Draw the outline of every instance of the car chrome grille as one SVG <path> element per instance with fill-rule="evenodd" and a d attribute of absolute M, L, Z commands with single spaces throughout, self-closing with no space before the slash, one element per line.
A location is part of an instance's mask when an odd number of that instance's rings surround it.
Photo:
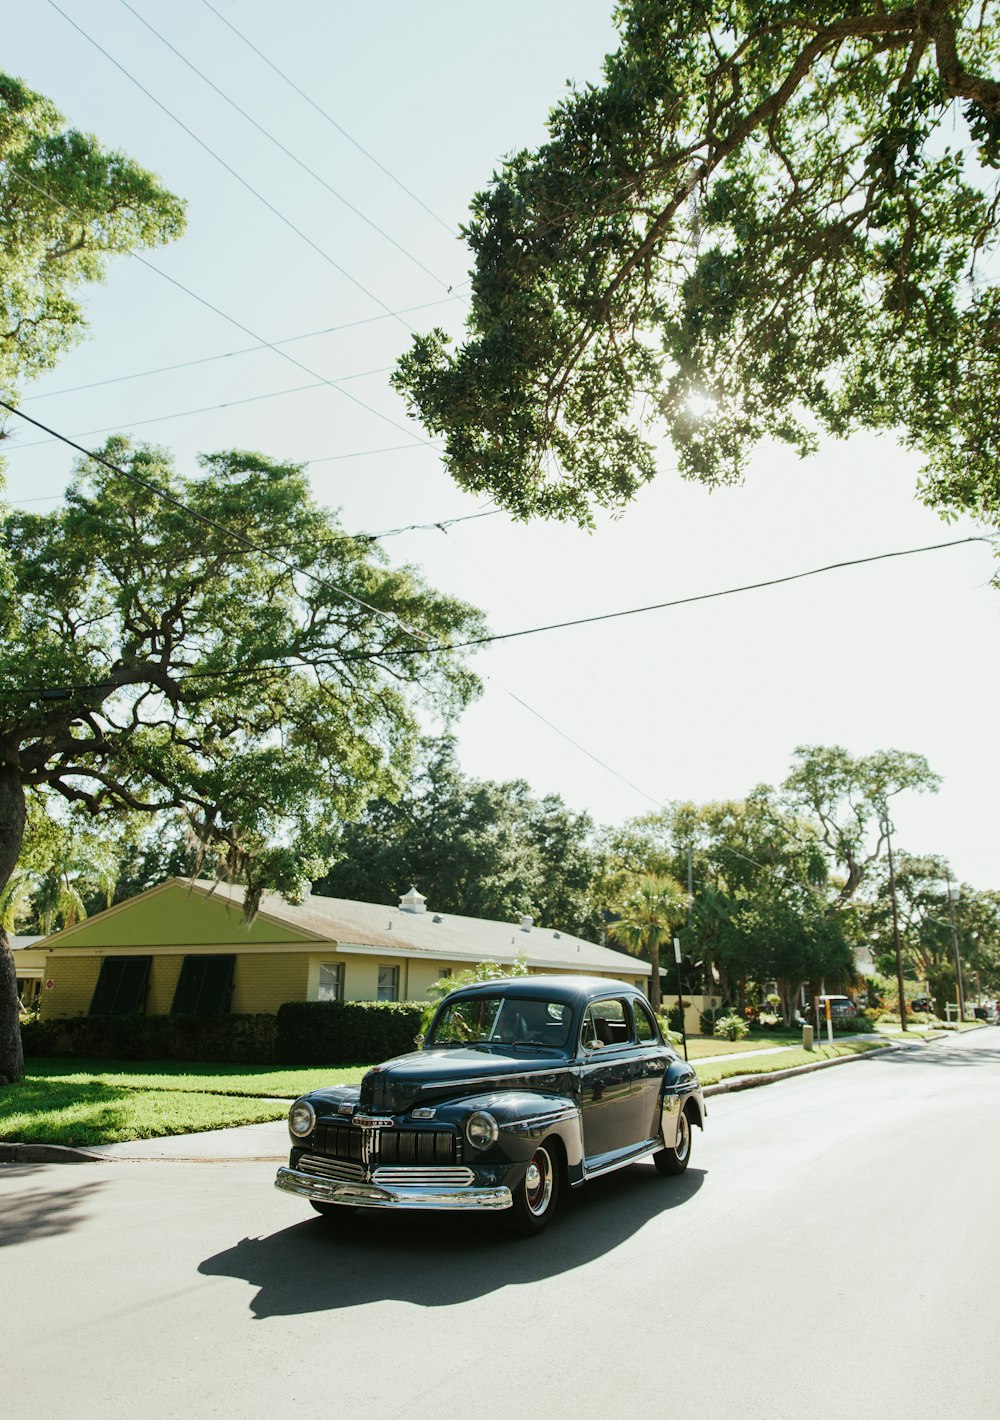
<path fill-rule="evenodd" d="M 304 1172 L 341 1181 L 362 1181 L 365 1175 L 361 1164 L 337 1161 L 306 1154 L 299 1158 L 297 1167 Z"/>
<path fill-rule="evenodd" d="M 407 1167 L 398 1168 L 384 1167 L 377 1168 L 372 1177 L 373 1185 L 385 1187 L 430 1187 L 467 1186 L 473 1182 L 474 1176 L 472 1171 L 464 1166 L 431 1168 Z"/>
<path fill-rule="evenodd" d="M 371 1169 L 386 1165 L 436 1167 L 454 1165 L 459 1160 L 457 1135 L 451 1131 L 426 1129 L 363 1129 L 346 1121 L 342 1124 L 320 1121 L 316 1128 L 316 1153 L 324 1158 L 346 1161 L 362 1167 L 366 1161 Z"/>

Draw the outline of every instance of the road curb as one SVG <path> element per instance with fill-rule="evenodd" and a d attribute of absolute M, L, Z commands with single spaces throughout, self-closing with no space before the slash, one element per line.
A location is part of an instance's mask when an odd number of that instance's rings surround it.
<path fill-rule="evenodd" d="M 24 1143 L 0 1143 L 0 1163 L 60 1163 L 109 1162 L 104 1157 L 80 1148 L 52 1144 Z"/>
<path fill-rule="evenodd" d="M 895 1041 L 866 1051 L 813 1062 L 803 1065 L 766 1073 L 730 1077 L 702 1088 L 702 1092 L 705 1097 L 768 1085 L 784 1079 L 815 1072 L 822 1069 L 863 1060 L 876 1059 L 887 1053 L 933 1045 L 943 1040 L 958 1038 L 970 1031 L 962 1032 L 947 1032 L 933 1038 L 916 1041 Z"/>

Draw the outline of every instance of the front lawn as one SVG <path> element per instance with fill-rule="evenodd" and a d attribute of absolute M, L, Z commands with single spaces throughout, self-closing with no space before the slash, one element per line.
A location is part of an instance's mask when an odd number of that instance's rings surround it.
<path fill-rule="evenodd" d="M 321 1084 L 359 1082 L 367 1066 L 322 1069 L 275 1069 L 268 1067 L 209 1065 L 169 1062 L 145 1062 L 133 1065 L 121 1062 L 31 1059 L 21 1084 L 0 1091 L 0 1141 L 88 1146 L 224 1128 L 282 1119 L 287 1112 L 288 1101 Z"/>
<path fill-rule="evenodd" d="M 24 1081 L 0 1092 L 0 1141 L 86 1146 L 238 1126 L 283 1118 L 291 1099 L 323 1084 L 358 1083 L 369 1066 L 283 1069 L 237 1065 L 148 1062 L 136 1063 L 38 1058 L 30 1060 Z M 797 1033 L 760 1035 L 735 1043 L 700 1037 L 688 1040 L 689 1054 L 695 1061 L 707 1055 L 732 1054 L 733 1060 L 694 1066 L 704 1086 L 735 1075 L 762 1074 L 823 1059 L 862 1053 L 890 1043 L 885 1037 L 817 1045 L 809 1052 L 793 1044 Z M 748 1051 L 784 1046 L 779 1054 L 747 1057 Z"/>

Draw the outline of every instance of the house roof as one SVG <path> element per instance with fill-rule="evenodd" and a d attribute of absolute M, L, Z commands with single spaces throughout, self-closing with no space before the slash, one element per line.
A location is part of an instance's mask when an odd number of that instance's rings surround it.
<path fill-rule="evenodd" d="M 376 954 L 476 963 L 486 959 L 512 965 L 522 954 L 531 968 L 591 973 L 611 973 L 632 978 L 649 976 L 650 964 L 619 951 L 548 928 L 428 911 L 421 913 L 373 903 L 311 895 L 299 904 L 290 904 L 277 894 L 264 894 L 251 936 L 260 945 L 275 931 L 274 941 L 289 945 L 291 940 L 336 944 L 339 953 Z M 203 880 L 173 879 L 49 939 L 53 947 L 85 941 L 88 946 L 101 946 L 101 919 L 119 919 L 107 945 L 123 945 L 122 921 L 132 907 L 156 895 L 183 887 L 185 893 L 242 913 L 245 891 L 239 886 Z M 226 941 L 234 945 L 234 927 L 225 932 Z"/>
<path fill-rule="evenodd" d="M 625 953 L 553 929 L 431 911 L 418 913 L 391 906 L 309 894 L 301 904 L 292 905 L 276 894 L 264 894 L 259 907 L 262 915 L 337 944 L 339 949 L 368 948 L 429 957 L 474 961 L 489 959 L 507 965 L 523 955 L 530 966 L 577 971 L 613 971 L 632 977 L 650 975 L 650 965 Z M 240 886 L 181 880 L 197 891 L 225 898 L 243 907 L 244 890 Z"/>

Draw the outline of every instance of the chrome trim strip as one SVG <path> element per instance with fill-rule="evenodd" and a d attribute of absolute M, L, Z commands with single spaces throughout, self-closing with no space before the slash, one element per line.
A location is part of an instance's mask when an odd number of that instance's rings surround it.
<path fill-rule="evenodd" d="M 294 1195 L 319 1202 L 341 1204 L 345 1206 L 397 1209 L 488 1210 L 506 1209 L 512 1206 L 511 1191 L 505 1187 L 472 1188 L 439 1186 L 431 1188 L 400 1187 L 384 1188 L 369 1184 L 323 1179 L 287 1167 L 279 1168 L 275 1181 L 276 1188 Z"/>
<path fill-rule="evenodd" d="M 313 1155 L 305 1154 L 300 1156 L 298 1161 L 300 1170 L 304 1172 L 319 1174 L 325 1177 L 349 1181 L 364 1181 L 364 1171 L 361 1164 L 345 1160 L 331 1159 Z"/>
<path fill-rule="evenodd" d="M 500 1124 L 501 1130 L 513 1131 L 543 1127 L 567 1120 L 578 1120 L 580 1116 L 579 1110 L 575 1108 L 568 1107 L 562 1110 L 543 1115 L 534 1115 Z"/>
<path fill-rule="evenodd" d="M 384 1188 L 417 1186 L 422 1187 L 450 1186 L 467 1187 L 474 1181 L 475 1175 L 470 1168 L 459 1166 L 423 1167 L 415 1166 L 386 1166 L 377 1168 L 372 1175 L 371 1181 L 375 1186 Z"/>
<path fill-rule="evenodd" d="M 663 1143 L 660 1138 L 648 1140 L 634 1151 L 625 1156 L 610 1163 L 596 1168 L 588 1167 L 585 1159 L 583 1166 L 584 1178 L 588 1179 L 610 1173 L 641 1159 L 663 1147 Z"/>

